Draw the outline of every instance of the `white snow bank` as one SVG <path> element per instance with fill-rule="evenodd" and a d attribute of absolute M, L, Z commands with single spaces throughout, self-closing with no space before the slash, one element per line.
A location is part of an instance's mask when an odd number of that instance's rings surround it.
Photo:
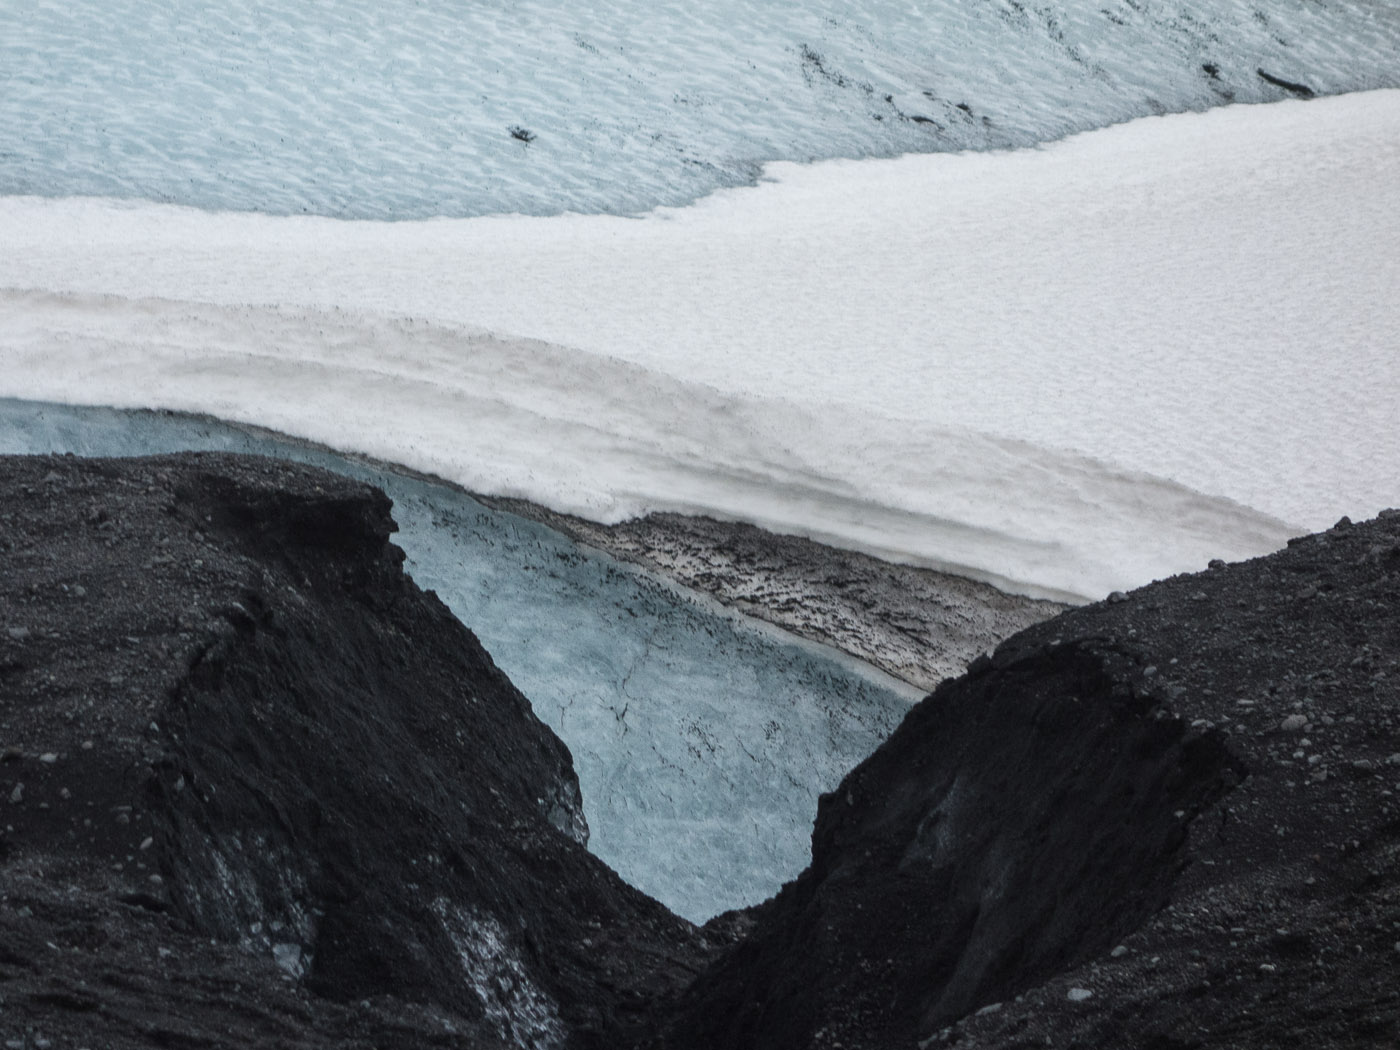
<path fill-rule="evenodd" d="M 250 422 L 449 478 L 475 491 L 524 496 L 598 520 L 615 521 L 656 508 L 725 515 L 894 558 L 921 560 L 1052 594 L 1089 595 L 1201 562 L 1202 552 L 1247 553 L 1280 543 L 1288 531 L 1246 509 L 1149 476 L 1126 474 L 1080 457 L 1019 442 L 880 416 L 839 405 L 813 406 L 725 393 L 619 361 L 528 340 L 505 340 L 458 327 L 304 308 L 236 307 L 44 293 L 0 292 L 0 336 L 8 393 L 37 400 L 100 401 L 120 408 L 157 405 Z"/>
<path fill-rule="evenodd" d="M 473 488 L 512 493 L 604 519 L 655 508 L 713 512 L 913 561 L 952 566 L 1026 590 L 1087 596 L 1276 546 L 1297 526 L 1316 527 L 1400 501 L 1400 178 L 1400 91 L 1141 120 L 1032 151 L 770 166 L 771 182 L 632 220 L 607 216 L 507 217 L 388 224 L 236 214 L 89 199 L 0 198 L 0 287 L 19 289 L 0 300 L 0 395 L 207 411 L 427 469 Z"/>

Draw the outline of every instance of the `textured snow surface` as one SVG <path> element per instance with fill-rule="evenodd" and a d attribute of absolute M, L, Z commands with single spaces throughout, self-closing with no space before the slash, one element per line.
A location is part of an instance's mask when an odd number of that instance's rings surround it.
<path fill-rule="evenodd" d="M 307 461 L 382 486 L 394 501 L 397 543 L 408 553 L 407 569 L 421 587 L 433 589 L 480 641 L 572 751 L 591 831 L 589 848 L 634 885 L 692 921 L 763 900 L 807 866 L 816 799 L 889 735 L 918 693 L 827 649 L 732 615 L 576 544 L 542 525 L 489 509 L 449 486 L 379 470 L 315 448 L 260 436 L 221 423 L 164 415 L 0 401 L 0 451 L 127 455 L 194 449 L 260 453 Z"/>
<path fill-rule="evenodd" d="M 145 198 L 210 208 L 382 219 L 509 212 L 634 211 L 692 200 L 718 186 L 751 181 L 764 161 L 1025 145 L 1139 116 L 1287 96 L 1258 71 L 1326 93 L 1400 85 L 1393 56 L 1400 50 L 1400 6 L 1378 0 L 1103 0 L 755 0 L 725 3 L 672 0 L 471 0 L 17 0 L 0 6 L 0 192 Z"/>
<path fill-rule="evenodd" d="M 607 216 L 505 217 L 389 223 L 239 214 L 89 199 L 0 198 L 0 288 L 0 354 L 0 395 L 200 411 L 253 423 L 433 472 L 476 490 L 512 494 L 607 521 L 652 508 L 715 513 L 915 562 L 952 568 L 1033 593 L 1086 597 L 1279 546 L 1289 534 L 1395 504 L 1400 487 L 1400 91 L 1138 120 L 1028 151 L 769 166 L 769 181 L 635 219 Z"/>

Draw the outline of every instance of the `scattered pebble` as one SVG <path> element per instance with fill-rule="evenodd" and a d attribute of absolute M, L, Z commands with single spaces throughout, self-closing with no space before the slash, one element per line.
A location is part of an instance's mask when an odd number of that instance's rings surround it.
<path fill-rule="evenodd" d="M 23 801 L 24 789 L 24 783 L 16 783 L 9 797 L 10 804 L 18 804 Z"/>
<path fill-rule="evenodd" d="M 1122 945 L 1118 945 L 1111 951 L 1110 956 L 1113 958 L 1120 958 L 1128 954 L 1128 950 L 1126 946 Z"/>
<path fill-rule="evenodd" d="M 1094 994 L 1092 990 L 1078 987 L 1073 987 L 1068 990 L 1067 995 L 1067 999 L 1072 1002 L 1084 1002 L 1091 998 Z"/>
<path fill-rule="evenodd" d="M 302 951 L 300 946 L 294 943 L 281 943 L 273 946 L 273 956 L 277 965 L 288 974 L 294 977 L 300 976 L 303 970 L 302 961 Z"/>
<path fill-rule="evenodd" d="M 58 758 L 57 754 L 53 752 L 48 752 L 41 755 L 39 759 L 40 763 L 51 765 L 57 762 Z"/>
<path fill-rule="evenodd" d="M 9 627 L 6 632 L 9 638 L 15 641 L 22 641 L 30 637 L 31 631 L 26 627 Z"/>
<path fill-rule="evenodd" d="M 139 849 L 143 851 L 148 850 L 153 844 L 153 837 L 149 836 L 140 842 Z"/>
<path fill-rule="evenodd" d="M 1307 717 L 1301 714 L 1293 714 L 1284 718 L 1280 724 L 1280 729 L 1289 732 L 1302 730 L 1307 723 Z"/>

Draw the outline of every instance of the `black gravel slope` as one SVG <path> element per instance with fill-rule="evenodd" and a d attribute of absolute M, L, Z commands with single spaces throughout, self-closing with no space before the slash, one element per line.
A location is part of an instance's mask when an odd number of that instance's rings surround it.
<path fill-rule="evenodd" d="M 384 494 L 320 471 L 238 456 L 193 455 L 127 461 L 0 459 L 0 725 L 5 751 L 0 770 L 0 997 L 0 1035 L 31 1027 L 57 1045 L 195 1045 L 455 1045 L 612 1046 L 637 1024 L 649 999 L 689 979 L 702 955 L 695 929 L 625 884 L 580 845 L 587 833 L 570 756 L 463 625 L 403 575 Z"/>
<path fill-rule="evenodd" d="M 664 1043 L 676 1047 L 1169 1047 L 1389 1046 L 1400 1038 L 1400 710 L 1400 513 L 1298 540 L 1274 556 L 1168 580 L 1026 630 L 920 704 L 887 743 L 821 802 L 811 868 L 751 917 L 754 933 L 693 987 Z"/>

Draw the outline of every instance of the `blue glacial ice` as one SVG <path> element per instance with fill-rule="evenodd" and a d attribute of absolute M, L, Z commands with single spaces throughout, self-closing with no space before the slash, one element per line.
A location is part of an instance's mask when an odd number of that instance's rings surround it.
<path fill-rule="evenodd" d="M 383 486 L 391 496 L 409 571 L 420 585 L 434 590 L 469 627 L 573 752 L 591 832 L 590 849 L 633 884 L 693 921 L 765 899 L 806 866 L 816 799 L 891 732 L 913 698 L 911 689 L 829 651 L 723 612 L 640 571 L 579 546 L 542 525 L 486 507 L 457 489 L 215 421 L 169 414 L 76 408 L 0 399 L 0 451 L 127 455 L 194 449 L 261 453 L 309 462 Z"/>
<path fill-rule="evenodd" d="M 1323 94 L 1400 84 L 1400 6 L 1367 0 L 944 0 L 758 0 L 749 3 L 654 0 L 471 2 L 443 0 L 51 0 L 0 5 L 0 194 L 87 195 L 150 199 L 206 208 L 387 219 L 496 213 L 628 212 L 691 201 L 717 187 L 753 181 L 767 161 L 1025 146 L 1137 116 L 1286 97 L 1286 81 Z"/>

